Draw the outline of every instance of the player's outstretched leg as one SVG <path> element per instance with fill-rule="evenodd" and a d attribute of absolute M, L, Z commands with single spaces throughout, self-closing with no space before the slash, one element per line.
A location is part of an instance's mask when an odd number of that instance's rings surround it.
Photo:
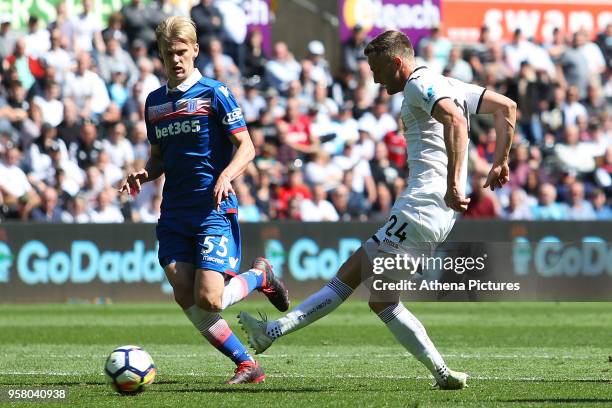
<path fill-rule="evenodd" d="M 258 383 L 264 381 L 265 377 L 264 371 L 261 367 L 252 357 L 244 346 L 230 328 L 225 320 L 217 313 L 208 312 L 195 305 L 194 305 L 183 311 L 193 324 L 208 342 L 233 361 L 237 367 L 233 377 L 225 382 L 228 384 L 251 383 Z"/>
<path fill-rule="evenodd" d="M 264 257 L 258 257 L 254 261 L 250 270 L 233 277 L 224 288 L 221 303 L 221 309 L 225 309 L 231 305 L 236 303 L 243 299 L 254 290 L 261 291 L 279 311 L 286 311 L 289 307 L 289 301 L 288 292 L 284 284 L 274 273 L 271 264 Z"/>
<path fill-rule="evenodd" d="M 223 288 L 223 276 L 217 272 L 211 271 L 195 271 L 194 265 L 181 262 L 177 262 L 166 265 L 164 269 L 167 277 L 173 288 L 175 299 L 187 317 L 208 342 L 233 361 L 237 366 L 235 374 L 227 383 L 255 383 L 263 381 L 265 377 L 263 370 L 250 354 L 246 348 L 234 334 L 224 319 L 214 309 L 219 309 L 210 299 L 220 299 Z M 194 283 L 194 274 L 198 274 L 196 279 L 207 291 L 199 296 L 198 304 L 195 304 Z M 211 298 L 205 301 L 206 295 Z M 217 304 L 221 300 L 216 300 Z"/>
<path fill-rule="evenodd" d="M 245 312 L 239 312 L 239 322 L 247 334 L 249 343 L 255 350 L 257 354 L 264 352 L 273 342 L 276 338 L 298 330 L 310 324 L 331 312 L 349 297 L 361 281 L 361 266 L 366 258 L 363 249 L 359 249 L 341 266 L 338 276 L 334 278 L 318 291 L 309 297 L 289 313 L 277 320 L 268 322 L 257 319 Z"/>
<path fill-rule="evenodd" d="M 430 339 L 425 329 L 419 320 L 405 308 L 403 304 L 399 302 L 389 305 L 383 309 L 380 303 L 374 305 L 371 301 L 370 305 L 373 311 L 377 312 L 378 316 L 386 325 L 400 343 L 424 365 L 432 374 L 436 381 L 436 385 L 441 389 L 461 389 L 466 387 L 467 374 L 450 370 L 446 365 L 442 357 Z"/>

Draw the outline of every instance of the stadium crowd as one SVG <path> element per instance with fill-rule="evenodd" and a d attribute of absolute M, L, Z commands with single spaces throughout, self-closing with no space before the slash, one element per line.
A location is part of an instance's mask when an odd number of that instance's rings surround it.
<path fill-rule="evenodd" d="M 142 168 L 149 153 L 143 107 L 147 94 L 164 83 L 163 70 L 156 50 L 154 28 L 166 16 L 183 12 L 164 0 L 147 4 L 134 0 L 110 16 L 107 27 L 100 26 L 93 12 L 91 0 L 84 0 L 82 13 L 69 18 L 63 1 L 57 5 L 57 19 L 45 26 L 39 17 L 30 16 L 25 34 L 18 34 L 11 26 L 10 16 L 0 15 L 0 219 L 47 222 L 154 222 L 158 219 L 163 177 L 146 185 L 138 196 L 118 196 L 117 185 L 130 170 Z M 368 39 L 363 27 L 355 26 L 351 38 L 343 44 L 340 72 L 331 72 L 323 43 L 315 39 L 308 44 L 306 57 L 298 60 L 284 42 L 274 42 L 270 56 L 264 50 L 262 32 L 251 30 L 244 42 L 236 42 L 230 25 L 213 0 L 202 0 L 189 11 L 198 29 L 201 51 L 195 66 L 204 74 L 227 83 L 240 102 L 257 152 L 255 161 L 234 185 L 240 203 L 239 218 L 247 222 L 282 219 L 308 221 L 385 220 L 396 196 L 404 189 L 407 173 L 406 146 L 399 117 L 402 95 L 390 96 L 374 82 L 363 52 Z M 491 40 L 487 28 L 483 26 L 478 44 L 453 44 L 436 28 L 416 46 L 418 65 L 500 92 L 518 102 L 517 128 L 511 155 L 511 183 L 494 193 L 481 188 L 494 153 L 495 134 L 492 118 L 473 116 L 470 122 L 470 205 L 463 217 L 535 220 L 580 220 L 611 219 L 612 175 L 612 24 L 592 39 L 581 30 L 571 35 L 556 29 L 551 43 L 537 44 L 516 31 L 512 40 L 505 44 Z"/>

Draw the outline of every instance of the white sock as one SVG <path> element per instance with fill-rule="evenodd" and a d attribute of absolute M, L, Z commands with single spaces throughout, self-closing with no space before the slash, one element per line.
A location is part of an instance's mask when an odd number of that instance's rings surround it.
<path fill-rule="evenodd" d="M 326 315 L 336 308 L 353 293 L 353 289 L 335 277 L 326 285 L 308 298 L 286 315 L 278 320 L 269 322 L 266 329 L 266 333 L 271 337 L 276 338 L 292 332 L 304 327 Z"/>
<path fill-rule="evenodd" d="M 219 313 L 213 313 L 206 311 L 202 309 L 196 305 L 190 306 L 190 308 L 183 310 L 187 317 L 201 334 L 208 339 L 212 338 L 211 333 L 211 328 L 220 321 L 223 320 Z"/>
<path fill-rule="evenodd" d="M 424 365 L 432 374 L 438 382 L 445 382 L 448 375 L 449 371 L 441 356 L 428 336 L 425 329 L 419 320 L 405 308 L 403 304 L 400 303 L 390 306 L 381 311 L 378 316 L 386 325 L 400 343 Z"/>

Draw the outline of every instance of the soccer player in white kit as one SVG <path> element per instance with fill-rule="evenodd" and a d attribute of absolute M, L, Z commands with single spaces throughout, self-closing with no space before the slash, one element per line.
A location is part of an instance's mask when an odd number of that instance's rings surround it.
<path fill-rule="evenodd" d="M 469 115 L 480 113 L 493 114 L 497 136 L 494 162 L 484 186 L 493 189 L 500 187 L 509 181 L 508 159 L 516 119 L 516 103 L 504 96 L 489 90 L 437 74 L 425 67 L 416 67 L 413 48 L 409 39 L 399 31 L 390 30 L 380 34 L 364 50 L 376 82 L 384 86 L 389 94 L 403 92 L 404 97 L 401 112 L 408 148 L 409 176 L 407 186 L 392 208 L 389 220 L 342 265 L 336 277 L 286 315 L 275 321 L 260 321 L 244 312 L 240 312 L 240 322 L 247 333 L 249 342 L 258 354 L 267 349 L 275 339 L 304 327 L 329 313 L 341 304 L 361 282 L 372 276 L 372 263 L 375 258 L 398 254 L 421 255 L 424 250 L 444 241 L 450 232 L 459 213 L 466 210 L 470 200 L 464 196 L 467 179 L 467 160 Z M 369 306 L 387 326 L 399 342 L 428 369 L 441 389 L 459 389 L 465 387 L 467 374 L 450 370 L 428 336 L 421 322 L 400 303 L 400 292 L 378 291 L 371 288 Z"/>

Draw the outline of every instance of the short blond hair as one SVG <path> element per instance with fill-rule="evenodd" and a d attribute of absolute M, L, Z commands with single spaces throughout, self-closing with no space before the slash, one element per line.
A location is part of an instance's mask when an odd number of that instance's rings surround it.
<path fill-rule="evenodd" d="M 385 56 L 390 57 L 399 56 L 409 58 L 414 58 L 414 50 L 411 41 L 406 35 L 399 31 L 393 30 L 389 30 L 380 34 L 371 41 L 365 48 L 364 53 L 367 56 L 371 55 L 376 56 Z"/>
<path fill-rule="evenodd" d="M 160 23 L 156 28 L 155 32 L 158 46 L 160 51 L 169 44 L 176 41 L 183 42 L 187 44 L 197 44 L 197 37 L 195 24 L 193 20 L 187 17 L 181 16 L 170 16 Z"/>

